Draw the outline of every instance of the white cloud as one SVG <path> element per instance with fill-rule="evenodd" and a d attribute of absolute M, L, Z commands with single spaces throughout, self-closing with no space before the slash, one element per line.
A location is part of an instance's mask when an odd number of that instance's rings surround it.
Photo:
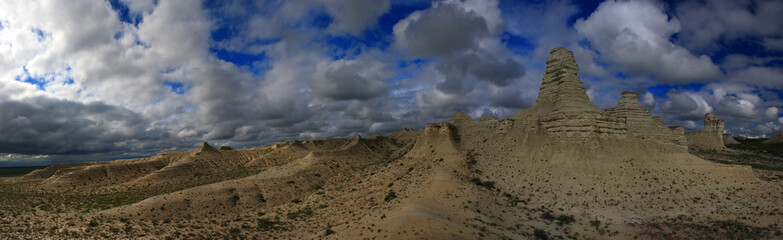
<path fill-rule="evenodd" d="M 127 6 L 132 23 L 123 22 L 108 2 L 102 0 L 42 1 L 0 1 L 0 149 L 33 154 L 15 154 L 14 159 L 30 160 L 36 153 L 87 153 L 69 159 L 106 159 L 109 153 L 130 152 L 140 155 L 194 147 L 194 142 L 206 139 L 242 147 L 310 137 L 348 137 L 357 134 L 384 133 L 404 127 L 422 127 L 424 122 L 440 121 L 459 110 L 476 117 L 486 113 L 506 118 L 519 108 L 532 106 L 540 86 L 543 62 L 552 47 L 565 46 L 574 52 L 591 95 L 598 105 L 615 104 L 619 89 L 644 89 L 644 84 L 655 84 L 650 74 L 673 81 L 700 80 L 711 63 L 668 41 L 683 23 L 669 17 L 653 4 L 609 1 L 582 24 L 599 23 L 603 15 L 620 14 L 619 20 L 598 28 L 617 35 L 612 38 L 600 38 L 577 31 L 567 24 L 580 8 L 566 0 L 539 4 L 503 2 L 516 8 L 500 10 L 498 1 L 468 0 L 440 0 L 424 10 L 413 12 L 395 25 L 393 31 L 375 37 L 379 17 L 401 2 L 377 1 L 318 1 L 306 0 L 237 2 L 208 10 L 198 1 L 119 1 Z M 778 103 L 759 88 L 776 88 L 779 69 L 763 66 L 776 58 L 735 55 L 722 63 L 731 77 L 697 92 L 673 92 L 666 98 L 644 93 L 639 100 L 669 122 L 696 127 L 706 111 L 714 111 L 729 121 L 744 121 L 748 124 L 727 127 L 737 129 L 778 121 L 766 112 Z M 533 44 L 533 50 L 509 46 L 506 31 Z M 336 35 L 357 41 L 348 46 L 335 46 L 329 41 Z M 637 69 L 638 76 L 614 77 L 617 70 Z M 240 57 L 251 56 L 247 63 L 237 64 L 227 61 L 235 54 Z M 636 3 L 644 12 L 618 6 Z M 333 19 L 329 26 L 322 26 L 324 13 Z M 28 139 L 23 145 L 12 145 L 9 140 Z M 634 62 L 634 57 L 654 61 L 649 64 Z M 630 44 L 627 37 L 638 37 L 640 44 Z M 366 29 L 373 29 L 373 37 L 362 36 Z M 584 42 L 582 36 L 587 36 L 593 46 Z M 64 159 L 51 154 L 48 159 Z M 693 76 L 681 72 L 687 68 Z M 378 46 L 363 41 L 377 41 Z"/>
<path fill-rule="evenodd" d="M 713 111 L 712 107 L 703 97 L 696 93 L 690 92 L 669 92 L 667 95 L 668 97 L 660 107 L 667 115 L 672 117 L 677 120 L 696 120 L 703 119 L 704 115 Z"/>
<path fill-rule="evenodd" d="M 657 77 L 660 82 L 666 83 L 711 81 L 721 76 L 719 68 L 713 64 L 711 58 L 705 55 L 695 56 L 686 49 L 676 45 L 669 41 L 672 35 L 680 31 L 680 23 L 677 19 L 671 18 L 663 11 L 662 5 L 646 1 L 619 1 L 609 0 L 600 4 L 598 8 L 586 19 L 579 19 L 574 25 L 578 32 L 589 40 L 593 48 L 599 51 L 602 59 L 619 66 L 629 74 L 651 74 Z"/>
<path fill-rule="evenodd" d="M 655 99 L 653 94 L 649 92 L 645 92 L 641 97 L 642 99 L 640 102 L 643 107 L 649 108 L 653 107 L 655 104 Z"/>
<path fill-rule="evenodd" d="M 778 118 L 779 109 L 776 107 L 768 107 L 765 112 L 765 116 L 769 119 L 774 119 Z"/>

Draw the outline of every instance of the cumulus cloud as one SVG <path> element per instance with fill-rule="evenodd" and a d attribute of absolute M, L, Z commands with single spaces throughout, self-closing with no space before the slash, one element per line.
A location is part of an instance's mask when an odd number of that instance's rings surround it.
<path fill-rule="evenodd" d="M 433 4 L 431 8 L 413 13 L 405 19 L 401 21 L 394 26 L 395 44 L 402 49 L 409 50 L 414 56 L 429 57 L 450 54 L 456 52 L 473 48 L 477 46 L 478 38 L 485 36 L 489 34 L 489 27 L 486 20 L 477 13 L 469 9 L 465 9 L 458 1 L 446 1 Z"/>
<path fill-rule="evenodd" d="M 579 33 L 589 40 L 592 46 L 601 53 L 601 59 L 619 65 L 626 72 L 632 74 L 651 74 L 657 77 L 660 82 L 668 83 L 685 82 L 701 82 L 713 80 L 721 76 L 720 69 L 714 64 L 709 56 L 704 55 L 696 56 L 686 49 L 673 43 L 669 39 L 676 33 L 680 32 L 680 22 L 675 18 L 671 18 L 664 12 L 662 4 L 655 4 L 649 1 L 619 1 L 609 0 L 600 4 L 598 8 L 586 19 L 580 19 L 573 25 Z"/>
<path fill-rule="evenodd" d="M 770 107 L 765 110 L 765 115 L 768 119 L 772 119 L 773 120 L 778 118 L 779 109 L 776 107 Z"/>
<path fill-rule="evenodd" d="M 712 0 L 708 1 L 688 1 L 676 6 L 675 11 L 677 16 L 681 21 L 682 31 L 679 36 L 681 43 L 690 48 L 716 50 L 723 41 L 734 41 L 749 37 L 763 38 L 762 45 L 769 50 L 780 50 L 781 37 L 780 33 L 783 29 L 783 17 L 780 13 L 783 9 L 783 2 L 774 0 L 754 1 L 727 1 Z"/>
<path fill-rule="evenodd" d="M 752 66 L 738 70 L 734 71 L 729 74 L 728 78 L 733 81 L 743 83 L 747 83 L 752 84 L 758 86 L 772 88 L 779 88 L 783 87 L 783 69 L 773 67 Z"/>
<path fill-rule="evenodd" d="M 505 26 L 497 1 L 445 1 L 433 3 L 430 8 L 414 12 L 394 26 L 395 46 L 411 56 L 436 60 L 432 65 L 438 76 L 433 90 L 416 94 L 416 101 L 423 113 L 439 117 L 450 115 L 449 111 L 457 109 L 464 111 L 472 107 L 476 107 L 477 101 L 466 101 L 463 96 L 471 94 L 480 99 L 492 99 L 493 103 L 500 103 L 502 107 L 520 106 L 511 102 L 520 99 L 521 91 L 504 91 L 502 96 L 486 96 L 491 93 L 486 89 L 506 86 L 511 87 L 525 75 L 525 69 L 512 55 L 507 47 L 501 43 L 499 34 Z"/>
<path fill-rule="evenodd" d="M 116 151 L 120 149 L 129 150 L 133 149 L 118 147 L 123 142 L 149 138 L 161 138 L 160 133 L 148 131 L 146 120 L 138 114 L 126 109 L 99 103 L 84 104 L 73 102 L 42 97 L 35 97 L 18 101 L 6 101 L 0 102 L 0 109 L 4 110 L 0 118 L 0 152 L 9 153 L 32 154 L 66 154 Z"/>
<path fill-rule="evenodd" d="M 377 62 L 348 60 L 339 60 L 334 62 L 322 63 L 318 68 L 316 80 L 313 84 L 313 90 L 316 94 L 336 100 L 365 100 L 376 97 L 382 96 L 386 94 L 386 87 L 384 81 L 391 76 L 391 72 L 385 69 L 386 67 L 382 64 Z"/>
<path fill-rule="evenodd" d="M 640 105 L 641 105 L 647 108 L 651 108 L 655 106 L 655 98 L 653 94 L 649 92 L 646 92 L 640 96 Z"/>
<path fill-rule="evenodd" d="M 673 116 L 676 120 L 691 120 L 691 121 L 703 119 L 706 113 L 711 113 L 713 109 L 702 96 L 691 92 L 677 92 L 674 91 L 667 93 L 668 99 L 661 105 L 661 109 L 669 116 Z"/>
<path fill-rule="evenodd" d="M 329 27 L 331 31 L 339 33 L 340 32 L 347 32 L 354 35 L 360 35 L 363 30 L 376 24 L 379 17 L 390 9 L 390 4 L 389 0 L 368 1 L 362 0 L 344 0 L 340 1 L 332 0 L 327 2 L 326 7 L 327 9 L 335 19 L 333 23 Z"/>
<path fill-rule="evenodd" d="M 735 132 L 760 133 L 782 127 L 777 111 L 783 102 L 776 92 L 780 69 L 775 65 L 776 57 L 732 53 L 720 62 L 728 76 L 697 91 L 676 90 L 663 97 L 644 91 L 645 87 L 661 83 L 703 81 L 714 70 L 712 62 L 685 49 L 687 24 L 665 14 L 660 6 L 649 2 L 607 2 L 573 28 L 573 16 L 583 9 L 569 1 L 528 3 L 475 0 L 444 0 L 421 6 L 410 2 L 349 0 L 233 1 L 216 4 L 182 0 L 160 1 L 124 1 L 80 0 L 71 2 L 51 1 L 0 1 L 0 162 L 94 160 L 150 155 L 155 152 L 192 148 L 204 140 L 240 148 L 294 139 L 382 134 L 405 127 L 421 128 L 425 122 L 443 121 L 457 110 L 476 118 L 487 113 L 503 118 L 534 103 L 543 73 L 543 64 L 550 48 L 563 45 L 573 51 L 591 97 L 598 105 L 616 104 L 617 93 L 626 89 L 641 89 L 641 103 L 670 123 L 696 128 L 706 112 L 713 111 L 727 121 L 727 128 Z M 780 37 L 760 32 L 758 43 L 773 47 Z M 632 73 L 625 78 L 616 77 L 617 72 Z M 755 22 L 762 12 L 751 11 Z"/>

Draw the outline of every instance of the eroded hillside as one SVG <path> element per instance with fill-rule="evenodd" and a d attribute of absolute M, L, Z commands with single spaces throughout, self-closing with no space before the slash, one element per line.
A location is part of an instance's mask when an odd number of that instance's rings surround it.
<path fill-rule="evenodd" d="M 690 139 L 681 127 L 668 127 L 638 104 L 636 92 L 624 92 L 615 108 L 600 110 L 587 97 L 571 52 L 563 48 L 552 49 L 536 105 L 504 120 L 485 115 L 479 122 L 458 112 L 447 122 L 427 124 L 423 130 L 402 129 L 385 136 L 374 135 L 365 138 L 292 141 L 249 149 L 214 148 L 205 143 L 200 149 L 186 152 L 170 152 L 148 158 L 53 166 L 33 172 L 23 177 L 6 179 L 2 185 L 0 229 L 7 238 L 75 237 L 192 238 L 219 237 L 237 238 L 340 239 L 433 239 L 628 238 L 779 238 L 783 215 L 780 183 L 757 178 L 751 167 L 707 161 L 689 153 Z M 723 145 L 723 136 L 710 129 L 697 133 L 704 146 Z"/>

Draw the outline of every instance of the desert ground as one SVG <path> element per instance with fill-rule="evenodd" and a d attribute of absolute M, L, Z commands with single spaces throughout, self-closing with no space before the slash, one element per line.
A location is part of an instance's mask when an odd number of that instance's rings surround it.
<path fill-rule="evenodd" d="M 446 122 L 426 124 L 422 130 L 402 129 L 387 135 L 358 136 L 348 139 L 326 139 L 296 140 L 248 149 L 216 148 L 204 142 L 200 148 L 183 152 L 165 152 L 149 158 L 56 165 L 32 171 L 26 175 L 2 178 L 0 185 L 0 239 L 132 238 L 137 239 L 711 239 L 783 239 L 783 143 L 758 139 L 735 139 L 737 143 L 724 143 L 723 121 L 708 113 L 704 129 L 685 133 L 682 127 L 667 126 L 638 104 L 636 92 L 624 91 L 615 108 L 599 109 L 587 98 L 584 86 L 575 73 L 579 70 L 570 51 L 560 48 L 551 50 L 536 105 L 503 120 L 488 115 L 476 120 L 458 111 Z"/>

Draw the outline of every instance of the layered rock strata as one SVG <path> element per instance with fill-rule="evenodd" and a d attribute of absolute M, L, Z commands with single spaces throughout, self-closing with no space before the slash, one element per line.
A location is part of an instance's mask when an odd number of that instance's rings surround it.
<path fill-rule="evenodd" d="M 550 55 L 546 62 L 547 65 L 536 104 L 531 110 L 526 112 L 534 116 L 539 115 L 537 123 L 541 129 L 550 135 L 563 139 L 576 140 L 584 140 L 595 136 L 606 137 L 610 136 L 622 138 L 627 135 L 626 118 L 607 114 L 601 111 L 591 102 L 586 93 L 584 85 L 577 76 L 578 66 L 575 61 L 573 53 L 560 46 L 550 51 Z"/>
<path fill-rule="evenodd" d="M 724 121 L 719 119 L 713 113 L 706 113 L 704 120 L 704 125 L 703 129 L 693 131 L 686 133 L 687 142 L 689 148 L 701 150 L 725 150 L 726 148 L 723 141 Z"/>
<path fill-rule="evenodd" d="M 625 117 L 627 129 L 631 136 L 647 141 L 653 141 L 661 143 L 672 144 L 686 147 L 686 139 L 682 127 L 668 127 L 664 125 L 660 117 L 653 117 L 646 108 L 642 107 L 638 101 L 638 94 L 632 91 L 625 91 L 622 94 L 617 106 L 618 107 L 607 109 L 604 112 L 614 115 Z"/>

